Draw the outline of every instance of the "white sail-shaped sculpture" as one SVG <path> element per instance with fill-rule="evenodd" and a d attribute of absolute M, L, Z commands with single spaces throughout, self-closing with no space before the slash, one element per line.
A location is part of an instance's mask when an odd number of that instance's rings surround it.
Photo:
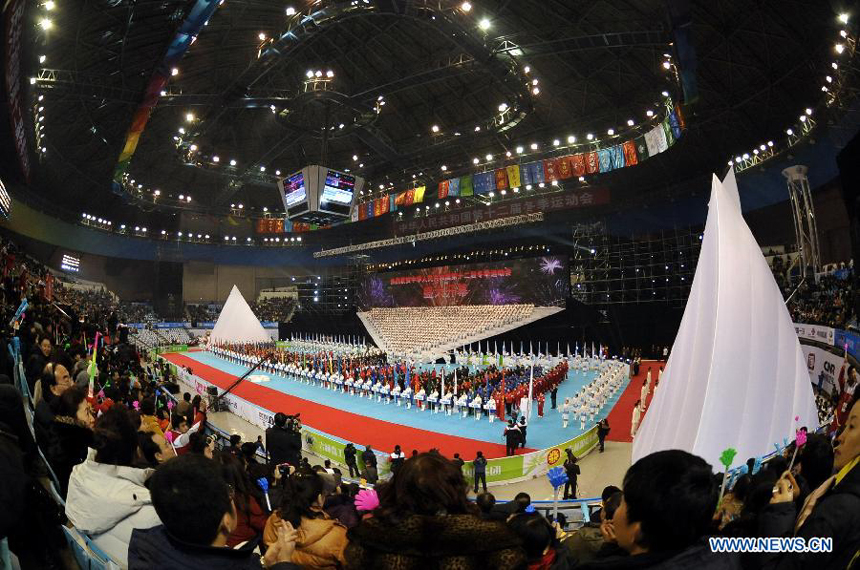
<path fill-rule="evenodd" d="M 700 456 L 718 469 L 721 452 L 730 446 L 738 451 L 736 464 L 772 451 L 774 443 L 782 444 L 784 438 L 794 439 L 795 430 L 801 426 L 818 427 L 818 416 L 804 356 L 784 300 L 760 249 L 742 216 L 734 174 L 730 174 L 723 184 L 714 176 L 702 247 L 688 302 L 666 367 L 647 413 L 633 442 L 633 461 L 659 450 L 680 449 Z"/>
<path fill-rule="evenodd" d="M 210 336 L 211 342 L 236 342 L 240 343 L 253 342 L 270 342 L 271 338 L 252 311 L 235 284 L 220 313 L 217 321 Z"/>

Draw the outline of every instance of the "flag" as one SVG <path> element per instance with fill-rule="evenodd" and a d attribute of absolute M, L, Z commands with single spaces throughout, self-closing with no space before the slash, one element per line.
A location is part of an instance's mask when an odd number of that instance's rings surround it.
<path fill-rule="evenodd" d="M 379 198 L 375 200 L 374 209 L 374 217 L 384 215 L 382 214 L 388 213 L 390 205 L 388 196 L 384 196 Z"/>
<path fill-rule="evenodd" d="M 519 165 L 510 165 L 506 167 L 508 180 L 510 187 L 513 188 L 519 187 L 521 185 L 520 174 L 520 170 Z"/>
<path fill-rule="evenodd" d="M 572 167 L 572 174 L 575 176 L 583 176 L 586 172 L 586 163 L 585 154 L 577 154 L 569 157 L 570 162 Z"/>
<path fill-rule="evenodd" d="M 556 170 L 559 179 L 567 179 L 573 176 L 572 160 L 573 156 L 571 154 L 570 156 L 566 156 L 556 159 Z"/>
<path fill-rule="evenodd" d="M 96 332 L 95 335 L 91 359 L 88 369 L 89 383 L 89 396 L 91 399 L 94 395 L 94 381 L 98 374 L 97 362 L 98 347 L 101 336 L 100 332 Z"/>
<path fill-rule="evenodd" d="M 668 117 L 674 139 L 676 140 L 681 137 L 681 126 L 679 117 L 676 111 L 673 110 Z"/>
<path fill-rule="evenodd" d="M 634 141 L 630 140 L 623 143 L 624 162 L 626 166 L 636 165 L 638 162 L 636 150 L 636 145 Z"/>
<path fill-rule="evenodd" d="M 473 196 L 473 180 L 472 175 L 467 175 L 462 177 L 461 177 L 459 181 L 460 193 L 461 196 Z"/>
<path fill-rule="evenodd" d="M 460 196 L 460 178 L 454 178 L 449 180 L 448 181 L 448 195 L 452 197 Z"/>
<path fill-rule="evenodd" d="M 423 202 L 425 191 L 425 186 L 415 187 L 413 194 L 413 204 L 417 204 Z"/>
<path fill-rule="evenodd" d="M 508 188 L 507 179 L 507 172 L 505 168 L 501 168 L 496 170 L 494 174 L 495 178 L 495 185 L 496 189 L 500 190 Z"/>
<path fill-rule="evenodd" d="M 367 209 L 366 204 L 362 203 L 355 206 L 358 211 L 358 220 L 366 220 L 368 216 L 367 215 Z"/>
<path fill-rule="evenodd" d="M 645 135 L 642 135 L 635 140 L 636 149 L 638 157 L 639 163 L 647 159 L 651 156 L 649 152 L 648 146 L 646 140 Z"/>
<path fill-rule="evenodd" d="M 393 212 L 397 210 L 396 195 L 397 194 L 390 194 L 389 197 L 389 211 Z"/>
<path fill-rule="evenodd" d="M 374 200 L 370 200 L 370 201 L 366 203 L 367 211 L 366 218 L 370 218 L 374 217 L 375 206 L 375 202 Z"/>
<path fill-rule="evenodd" d="M 602 149 L 597 151 L 598 157 L 598 164 L 599 172 L 606 172 L 612 170 L 612 152 L 608 149 Z"/>
<path fill-rule="evenodd" d="M 453 391 L 455 397 L 458 393 L 457 371 L 455 367 L 454 374 L 454 389 Z"/>
<path fill-rule="evenodd" d="M 525 414 L 528 422 L 531 418 L 532 402 L 533 396 L 534 374 L 534 360 L 531 361 L 530 374 L 529 386 L 528 395 L 528 408 Z"/>
<path fill-rule="evenodd" d="M 482 194 L 486 194 L 494 189 L 495 180 L 493 171 L 489 171 L 473 175 L 473 179 L 474 193 L 479 195 Z"/>
<path fill-rule="evenodd" d="M 547 181 L 551 181 L 559 179 L 557 172 L 558 159 L 552 158 L 543 161 L 543 165 L 544 179 Z"/>
<path fill-rule="evenodd" d="M 611 147 L 608 149 L 610 153 L 611 165 L 612 170 L 623 168 L 625 166 L 624 157 L 624 153 L 623 146 L 620 144 Z"/>
<path fill-rule="evenodd" d="M 667 147 L 671 146 L 675 143 L 675 138 L 673 129 L 671 125 L 670 117 L 668 115 L 661 124 L 666 139 Z"/>
<path fill-rule="evenodd" d="M 446 180 L 438 182 L 438 198 L 443 199 L 448 196 L 449 188 L 449 182 Z"/>
<path fill-rule="evenodd" d="M 599 161 L 597 153 L 593 151 L 586 154 L 585 157 L 585 165 L 586 173 L 591 174 L 599 172 Z"/>
<path fill-rule="evenodd" d="M 409 205 L 406 202 L 407 191 L 404 191 L 397 194 L 395 200 L 395 205 L 400 206 L 404 206 Z"/>
<path fill-rule="evenodd" d="M 658 125 L 645 134 L 645 142 L 647 147 L 648 155 L 653 156 L 664 151 L 668 148 L 664 131 L 662 125 Z"/>

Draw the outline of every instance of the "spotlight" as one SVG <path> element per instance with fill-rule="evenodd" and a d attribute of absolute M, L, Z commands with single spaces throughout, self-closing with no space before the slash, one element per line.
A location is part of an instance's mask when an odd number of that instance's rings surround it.
<path fill-rule="evenodd" d="M 534 87 L 532 90 L 533 95 L 537 95 L 540 93 L 540 89 L 538 87 Z"/>
<path fill-rule="evenodd" d="M 331 70 L 327 70 L 326 75 L 327 78 L 333 78 L 334 76 L 334 72 Z"/>
<path fill-rule="evenodd" d="M 633 119 L 628 119 L 627 124 L 627 125 L 631 127 L 634 126 L 635 123 Z"/>
<path fill-rule="evenodd" d="M 490 20 L 486 18 L 484 18 L 479 21 L 479 28 L 482 30 L 487 30 L 490 28 L 491 24 Z"/>
<path fill-rule="evenodd" d="M 576 142 L 576 137 L 573 135 L 569 135 L 567 138 L 567 142 L 570 144 L 572 144 Z"/>
<path fill-rule="evenodd" d="M 789 128 L 786 130 L 786 134 L 790 136 L 792 136 L 794 134 L 793 129 Z"/>
<path fill-rule="evenodd" d="M 314 73 L 312 70 L 308 70 L 306 73 L 306 77 L 310 79 L 314 77 Z"/>
<path fill-rule="evenodd" d="M 664 69 L 669 70 L 671 67 L 671 63 L 667 61 L 664 61 L 662 65 Z"/>
<path fill-rule="evenodd" d="M 530 184 L 526 185 L 526 190 L 532 190 L 533 186 Z"/>
<path fill-rule="evenodd" d="M 493 155 L 491 154 L 487 154 L 485 157 L 485 158 L 487 161 L 491 161 L 493 159 Z"/>
<path fill-rule="evenodd" d="M 293 16 L 296 12 L 295 8 L 293 7 L 287 7 L 286 10 L 286 15 L 289 16 Z"/>
<path fill-rule="evenodd" d="M 654 113 L 653 111 L 649 109 L 649 110 L 646 111 L 646 116 L 650 118 L 651 117 L 653 117 Z"/>
<path fill-rule="evenodd" d="M 592 140 L 594 139 L 594 135 L 592 133 L 588 133 L 586 136 L 587 140 L 591 141 Z"/>
<path fill-rule="evenodd" d="M 524 152 L 524 148 L 521 146 L 517 146 L 516 148 L 516 152 L 519 154 L 521 154 Z"/>
<path fill-rule="evenodd" d="M 442 165 L 441 168 L 442 171 L 447 171 L 447 167 L 446 165 Z"/>
<path fill-rule="evenodd" d="M 236 166 L 237 163 L 235 159 L 231 159 L 230 161 L 230 165 L 232 166 Z"/>
<path fill-rule="evenodd" d="M 47 11 L 52 11 L 55 7 L 55 2 L 52 0 L 48 0 L 44 5 L 44 9 Z M 847 15 L 845 15 L 845 19 L 844 23 L 847 23 Z"/>
<path fill-rule="evenodd" d="M 40 20 L 39 25 L 42 29 L 46 31 L 52 28 L 53 24 L 51 20 L 48 18 L 44 18 Z"/>
<path fill-rule="evenodd" d="M 554 139 L 552 143 L 554 147 L 555 146 L 559 146 L 560 144 L 560 140 L 558 139 Z"/>
<path fill-rule="evenodd" d="M 171 69 L 171 76 L 177 76 L 179 73 L 179 69 L 175 67 Z"/>
<path fill-rule="evenodd" d="M 189 148 L 192 151 L 196 151 L 198 147 L 197 146 L 196 144 L 191 144 Z"/>
<path fill-rule="evenodd" d="M 812 109 L 810 108 L 806 108 L 805 111 L 806 115 L 812 115 Z"/>
<path fill-rule="evenodd" d="M 40 55 L 39 58 L 39 62 L 40 64 L 45 62 L 46 60 L 46 56 L 44 55 Z"/>
<path fill-rule="evenodd" d="M 616 133 L 615 132 L 614 129 L 611 128 L 607 130 L 607 135 L 612 136 Z"/>
<path fill-rule="evenodd" d="M 480 161 L 479 160 L 476 156 L 472 161 L 475 165 L 479 164 Z"/>
<path fill-rule="evenodd" d="M 836 43 L 834 47 L 835 51 L 839 54 L 842 54 L 844 51 L 844 45 L 840 43 Z"/>
<path fill-rule="evenodd" d="M 264 41 L 266 40 L 266 34 L 262 32 L 261 31 L 258 35 L 259 40 Z"/>
<path fill-rule="evenodd" d="M 844 23 L 842 24 L 847 24 L 849 20 L 849 15 L 846 13 L 841 13 L 838 17 L 839 22 Z"/>
<path fill-rule="evenodd" d="M 321 70 L 317 70 L 314 72 L 314 76 L 318 78 L 321 77 L 322 77 L 322 72 Z"/>
<path fill-rule="evenodd" d="M 265 172 L 266 169 L 265 166 L 260 166 L 260 172 Z"/>
<path fill-rule="evenodd" d="M 431 126 L 431 131 L 434 133 L 438 133 L 440 129 L 439 126 L 434 124 L 434 125 Z"/>
<path fill-rule="evenodd" d="M 466 1 L 461 4 L 461 8 L 464 12 L 468 12 L 471 10 L 472 6 L 470 2 Z"/>
<path fill-rule="evenodd" d="M 532 143 L 530 146 L 531 149 L 533 150 L 537 150 L 538 148 L 538 144 L 536 143 Z"/>

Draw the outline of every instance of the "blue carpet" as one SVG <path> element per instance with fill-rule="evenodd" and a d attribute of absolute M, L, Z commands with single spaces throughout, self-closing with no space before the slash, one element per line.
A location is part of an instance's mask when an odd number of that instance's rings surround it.
<path fill-rule="evenodd" d="M 465 418 L 421 411 L 417 407 L 407 410 L 403 404 L 399 407 L 394 404 L 385 405 L 369 399 L 333 391 L 317 386 L 301 383 L 265 372 L 254 372 L 271 378 L 260 385 L 327 406 L 381 420 L 439 433 L 495 443 L 504 443 L 502 423 L 497 419 L 491 424 L 487 418 L 476 420 L 472 416 Z M 540 449 L 552 447 L 575 437 L 581 433 L 579 421 L 571 421 L 567 429 L 562 428 L 561 415 L 558 410 L 551 410 L 549 397 L 547 397 L 543 418 L 538 418 L 535 405 L 528 429 L 526 445 L 531 448 Z M 248 367 L 233 364 L 208 352 L 186 352 L 184 356 L 239 377 L 247 371 Z M 571 397 L 596 376 L 596 372 L 589 371 L 584 374 L 569 372 L 566 380 L 560 384 L 557 401 L 560 406 L 566 397 Z M 622 386 L 598 413 L 597 420 L 606 416 L 624 390 Z M 295 413 L 302 410 L 274 410 Z M 590 423 L 585 427 L 590 430 Z"/>

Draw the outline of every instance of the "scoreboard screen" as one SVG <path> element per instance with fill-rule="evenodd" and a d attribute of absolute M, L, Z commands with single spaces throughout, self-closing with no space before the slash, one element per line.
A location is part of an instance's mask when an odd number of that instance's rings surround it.
<path fill-rule="evenodd" d="M 319 211 L 346 216 L 349 216 L 355 190 L 355 176 L 329 169 L 325 169 L 325 176 L 322 191 L 320 198 Z"/>
<path fill-rule="evenodd" d="M 317 224 L 326 224 L 348 219 L 351 214 L 356 194 L 362 190 L 365 181 L 362 177 L 316 165 L 310 165 L 278 181 L 278 186 L 288 219 L 297 222 Z"/>

